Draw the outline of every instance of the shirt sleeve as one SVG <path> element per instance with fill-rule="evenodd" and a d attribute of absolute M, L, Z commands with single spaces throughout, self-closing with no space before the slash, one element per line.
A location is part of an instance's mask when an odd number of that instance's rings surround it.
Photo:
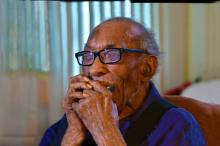
<path fill-rule="evenodd" d="M 55 137 L 56 134 L 53 128 L 54 127 L 51 127 L 47 129 L 42 138 L 40 142 L 39 146 L 50 146 L 52 142 L 54 137 Z"/>
<path fill-rule="evenodd" d="M 63 136 L 65 133 L 67 126 L 67 122 L 65 114 L 61 119 L 46 130 L 39 144 L 39 146 L 60 146 L 61 144 L 61 143 Z"/>
<path fill-rule="evenodd" d="M 205 146 L 205 142 L 204 137 L 201 131 L 201 129 L 194 117 L 193 117 L 191 113 L 182 108 L 172 108 L 162 117 L 159 123 L 155 128 L 154 130 L 149 136 L 145 142 L 144 146 L 195 146 Z"/>

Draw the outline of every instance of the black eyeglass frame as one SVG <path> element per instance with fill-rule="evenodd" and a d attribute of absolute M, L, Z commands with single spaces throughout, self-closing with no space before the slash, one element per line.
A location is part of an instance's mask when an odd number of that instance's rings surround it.
<path fill-rule="evenodd" d="M 90 51 L 82 51 L 75 53 L 75 56 L 79 64 L 79 65 L 84 66 L 91 66 L 94 62 L 97 56 L 98 56 L 101 63 L 106 64 L 114 64 L 120 61 L 121 59 L 122 54 L 125 53 L 143 53 L 149 55 L 150 55 L 147 50 L 130 49 L 127 48 L 106 48 L 97 52 Z M 103 62 L 101 58 L 100 57 L 100 53 L 106 50 L 107 49 L 116 50 L 120 50 L 120 55 L 119 60 L 115 61 L 116 62 L 111 62 L 107 63 Z M 92 53 L 91 52 L 94 54 L 93 62 L 92 63 L 87 65 L 81 64 L 78 58 L 81 54 L 82 57 L 83 53 L 87 53 L 86 52 Z"/>

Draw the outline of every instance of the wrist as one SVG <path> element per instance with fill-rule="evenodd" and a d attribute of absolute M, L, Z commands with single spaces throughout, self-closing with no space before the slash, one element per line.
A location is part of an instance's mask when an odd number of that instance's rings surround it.
<path fill-rule="evenodd" d="M 95 128 L 95 130 L 91 131 L 90 131 L 93 136 L 93 137 L 96 142 L 98 146 L 116 146 L 114 145 L 121 146 L 125 146 L 126 144 L 122 135 L 117 125 L 113 124 L 112 124 L 107 123 L 102 126 L 101 125 Z"/>
<path fill-rule="evenodd" d="M 85 137 L 85 134 L 83 132 L 79 132 L 74 129 L 68 128 L 67 128 L 66 132 L 62 140 L 62 142 L 61 146 L 81 146 L 82 143 Z"/>

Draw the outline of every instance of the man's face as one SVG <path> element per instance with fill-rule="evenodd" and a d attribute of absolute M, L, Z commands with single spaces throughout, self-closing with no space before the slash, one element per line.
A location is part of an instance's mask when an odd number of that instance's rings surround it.
<path fill-rule="evenodd" d="M 127 100 L 137 94 L 140 83 L 140 74 L 138 66 L 139 62 L 140 62 L 138 58 L 140 54 L 136 53 L 126 53 L 121 55 L 122 56 L 120 61 L 114 64 L 104 64 L 100 62 L 99 57 L 96 57 L 94 63 L 90 66 L 83 66 L 82 69 L 84 75 L 88 76 L 94 80 L 100 81 L 104 86 L 114 85 L 115 89 L 112 95 L 112 99 L 116 104 L 120 113 L 125 106 Z M 125 23 L 111 22 L 100 27 L 99 31 L 95 32 L 95 33 L 90 39 L 87 43 L 88 48 L 86 46 L 84 50 L 97 52 L 106 48 L 129 48 L 138 49 L 136 43 L 130 40 L 130 36 L 127 34 L 132 34 L 128 31 L 132 26 Z"/>

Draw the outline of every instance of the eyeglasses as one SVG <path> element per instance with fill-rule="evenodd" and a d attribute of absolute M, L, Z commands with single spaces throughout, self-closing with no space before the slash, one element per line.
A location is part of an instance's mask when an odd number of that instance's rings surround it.
<path fill-rule="evenodd" d="M 75 57 L 76 57 L 79 64 L 79 65 L 84 66 L 89 66 L 93 64 L 97 56 L 98 56 L 101 62 L 101 63 L 106 64 L 113 64 L 119 62 L 123 53 L 141 53 L 150 54 L 147 51 L 143 50 L 132 49 L 122 48 L 106 48 L 102 50 L 101 50 L 98 52 L 87 51 L 83 51 L 75 53 Z"/>

